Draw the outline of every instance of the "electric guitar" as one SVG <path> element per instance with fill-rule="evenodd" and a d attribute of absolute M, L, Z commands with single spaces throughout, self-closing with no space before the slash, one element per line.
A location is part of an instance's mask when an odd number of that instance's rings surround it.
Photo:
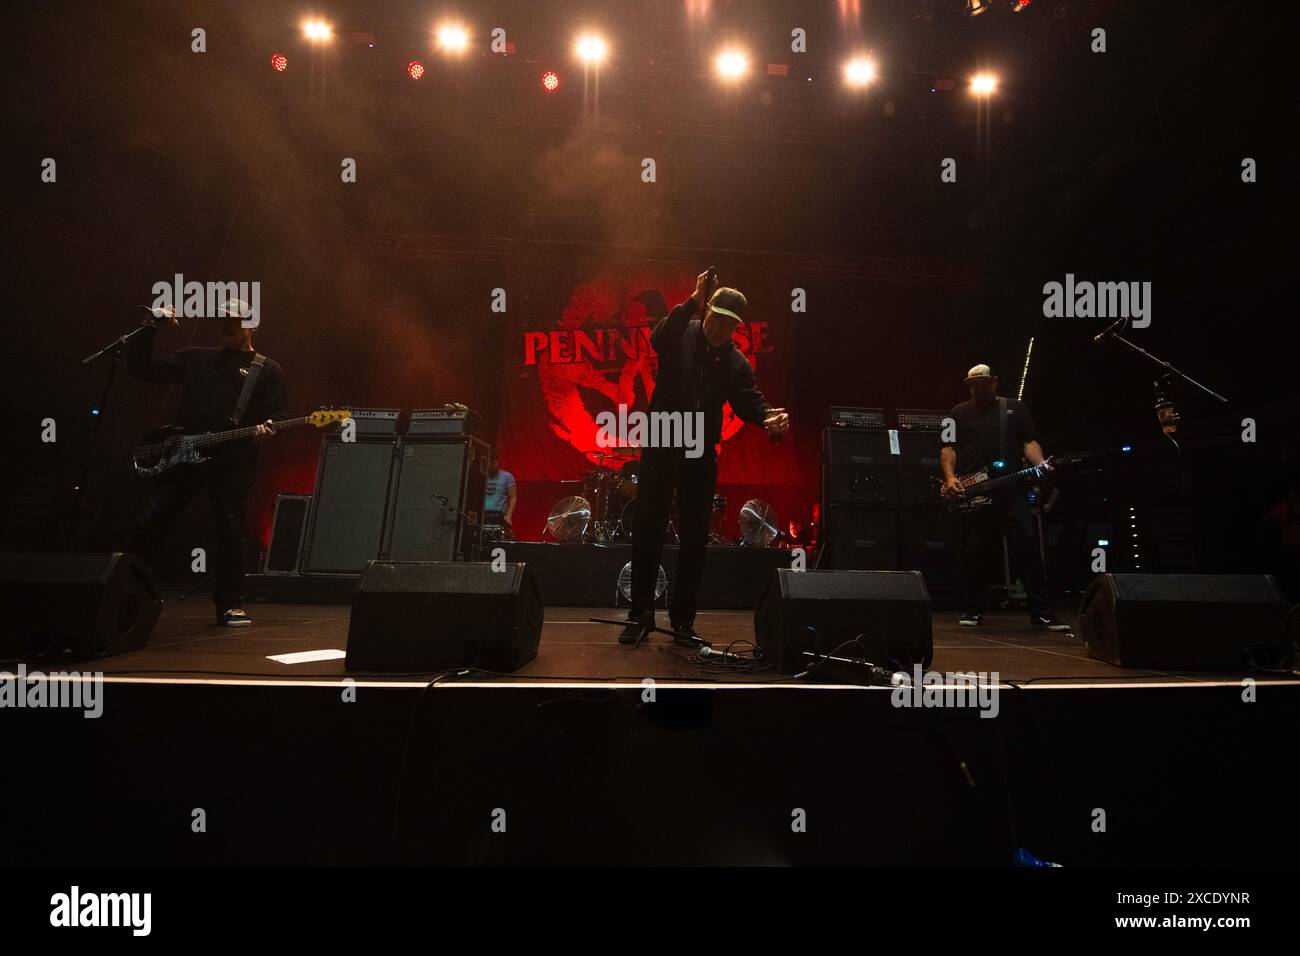
<path fill-rule="evenodd" d="M 1081 454 L 1048 457 L 1042 464 L 1003 474 L 992 473 L 987 469 L 956 477 L 963 490 L 963 495 L 942 498 L 943 505 L 948 514 L 957 515 L 969 513 L 994 503 L 988 495 L 995 491 L 1043 477 L 1049 470 L 1077 463 L 1088 456 Z M 942 490 L 943 481 L 937 477 L 932 480 Z"/>
<path fill-rule="evenodd" d="M 231 441 L 249 438 L 255 433 L 257 425 L 217 432 L 194 432 L 183 426 L 173 426 L 150 432 L 132 452 L 132 461 L 136 474 L 141 477 L 153 477 L 179 465 L 196 464 L 209 460 L 201 453 L 206 449 Z M 311 425 L 320 428 L 349 419 L 352 415 L 350 410 L 323 407 L 306 416 L 272 423 L 275 432 L 306 425 Z"/>

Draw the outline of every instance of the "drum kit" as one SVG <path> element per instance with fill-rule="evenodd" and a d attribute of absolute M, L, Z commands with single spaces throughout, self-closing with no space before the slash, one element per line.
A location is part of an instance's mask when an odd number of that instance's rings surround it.
<path fill-rule="evenodd" d="M 633 541 L 637 506 L 639 459 L 635 451 L 601 451 L 587 453 L 597 457 L 597 467 L 583 478 L 572 482 L 580 485 L 580 493 L 562 498 L 550 509 L 545 530 L 555 542 L 626 543 Z M 776 516 L 770 505 L 757 499 L 747 502 L 741 513 L 741 538 L 733 543 L 724 536 L 727 507 L 727 497 L 714 494 L 709 523 L 709 545 L 738 544 L 759 547 L 767 547 L 776 535 Z M 678 533 L 679 516 L 675 494 L 665 536 L 666 543 L 680 544 Z M 613 460 L 617 467 L 607 466 L 605 460 Z"/>

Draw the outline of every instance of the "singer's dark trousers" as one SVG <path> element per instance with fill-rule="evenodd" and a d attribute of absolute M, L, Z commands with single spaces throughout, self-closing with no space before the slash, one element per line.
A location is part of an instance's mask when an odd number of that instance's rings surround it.
<path fill-rule="evenodd" d="M 214 578 L 214 603 L 218 614 L 230 609 L 242 607 L 244 579 L 246 504 L 254 473 L 252 464 L 219 456 L 202 464 L 178 467 L 159 475 L 141 515 L 130 536 L 127 550 L 147 563 L 152 563 L 169 528 L 199 492 L 206 492 L 210 504 L 216 548 L 209 556 L 209 566 Z M 185 555 L 190 555 L 192 548 L 185 548 Z"/>
<path fill-rule="evenodd" d="M 1005 534 L 1013 574 L 1018 573 L 1025 586 L 1031 616 L 1050 616 L 1051 612 L 1033 518 L 1027 496 L 1023 494 L 996 497 L 993 503 L 962 517 L 962 560 L 966 610 L 976 612 L 983 611 L 990 583 L 989 570 L 1002 568 L 1001 536 Z"/>
<path fill-rule="evenodd" d="M 687 626 L 693 623 L 699 600 L 717 472 L 717 465 L 713 446 L 706 446 L 700 458 L 687 458 L 684 449 L 648 448 L 643 451 L 639 468 L 636 518 L 633 531 L 631 613 L 635 616 L 654 608 L 654 594 L 674 490 L 677 494 L 679 555 L 675 579 L 670 582 L 670 617 L 673 624 Z"/>

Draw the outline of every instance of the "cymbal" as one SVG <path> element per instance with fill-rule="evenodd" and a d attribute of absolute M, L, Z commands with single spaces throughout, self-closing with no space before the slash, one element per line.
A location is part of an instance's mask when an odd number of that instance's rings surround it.
<path fill-rule="evenodd" d="M 639 457 L 640 453 L 639 449 L 602 449 L 598 450 L 585 450 L 581 452 L 582 454 L 609 457 Z"/>
<path fill-rule="evenodd" d="M 753 547 L 768 547 L 778 534 L 777 516 L 771 505 L 759 499 L 751 499 L 740 508 L 739 523 L 742 544 Z"/>
<path fill-rule="evenodd" d="M 562 499 L 553 506 L 547 519 L 546 530 L 558 541 L 575 541 L 581 539 L 591 518 L 591 506 L 587 499 L 580 496 L 571 496 Z"/>

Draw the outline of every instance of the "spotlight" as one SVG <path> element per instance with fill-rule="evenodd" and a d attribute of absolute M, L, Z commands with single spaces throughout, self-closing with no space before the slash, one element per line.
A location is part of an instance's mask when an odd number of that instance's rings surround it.
<path fill-rule="evenodd" d="M 731 49 L 721 52 L 715 59 L 715 69 L 721 78 L 732 81 L 740 79 L 749 71 L 749 61 L 747 56 L 743 51 Z"/>
<path fill-rule="evenodd" d="M 542 76 L 541 83 L 546 92 L 550 93 L 556 91 L 560 84 L 560 80 L 557 74 L 553 71 L 547 71 Z"/>
<path fill-rule="evenodd" d="M 1031 5 L 1032 0 L 1013 0 L 1012 7 L 1012 11 L 1015 13 L 1021 13 Z"/>
<path fill-rule="evenodd" d="M 995 92 L 998 84 L 997 76 L 987 73 L 983 73 L 973 76 L 970 82 L 970 90 L 972 94 L 979 96 L 988 96 Z"/>
<path fill-rule="evenodd" d="M 287 68 L 287 59 L 283 54 L 275 53 L 271 59 L 271 64 L 274 70 L 278 72 L 284 72 Z"/>
<path fill-rule="evenodd" d="M 303 28 L 304 34 L 307 39 L 314 42 L 323 42 L 332 39 L 332 28 L 328 23 L 318 20 L 311 20 L 304 23 Z"/>
<path fill-rule="evenodd" d="M 595 65 L 603 62 L 608 52 L 608 45 L 604 39 L 594 34 L 586 34 L 578 38 L 575 47 L 578 57 L 584 62 Z"/>
<path fill-rule="evenodd" d="M 461 26 L 453 24 L 448 24 L 440 27 L 437 32 L 437 44 L 445 52 L 453 54 L 463 53 L 468 47 L 468 32 Z"/>
<path fill-rule="evenodd" d="M 978 16 L 990 10 L 992 5 L 991 0 L 967 0 L 967 14 L 971 17 Z"/>
<path fill-rule="evenodd" d="M 419 60 L 412 60 L 408 63 L 407 72 L 413 80 L 419 80 L 425 74 L 425 68 Z"/>
<path fill-rule="evenodd" d="M 844 72 L 845 81 L 849 86 L 858 87 L 865 87 L 875 80 L 877 74 L 876 67 L 873 61 L 865 57 L 857 57 L 845 63 Z"/>

